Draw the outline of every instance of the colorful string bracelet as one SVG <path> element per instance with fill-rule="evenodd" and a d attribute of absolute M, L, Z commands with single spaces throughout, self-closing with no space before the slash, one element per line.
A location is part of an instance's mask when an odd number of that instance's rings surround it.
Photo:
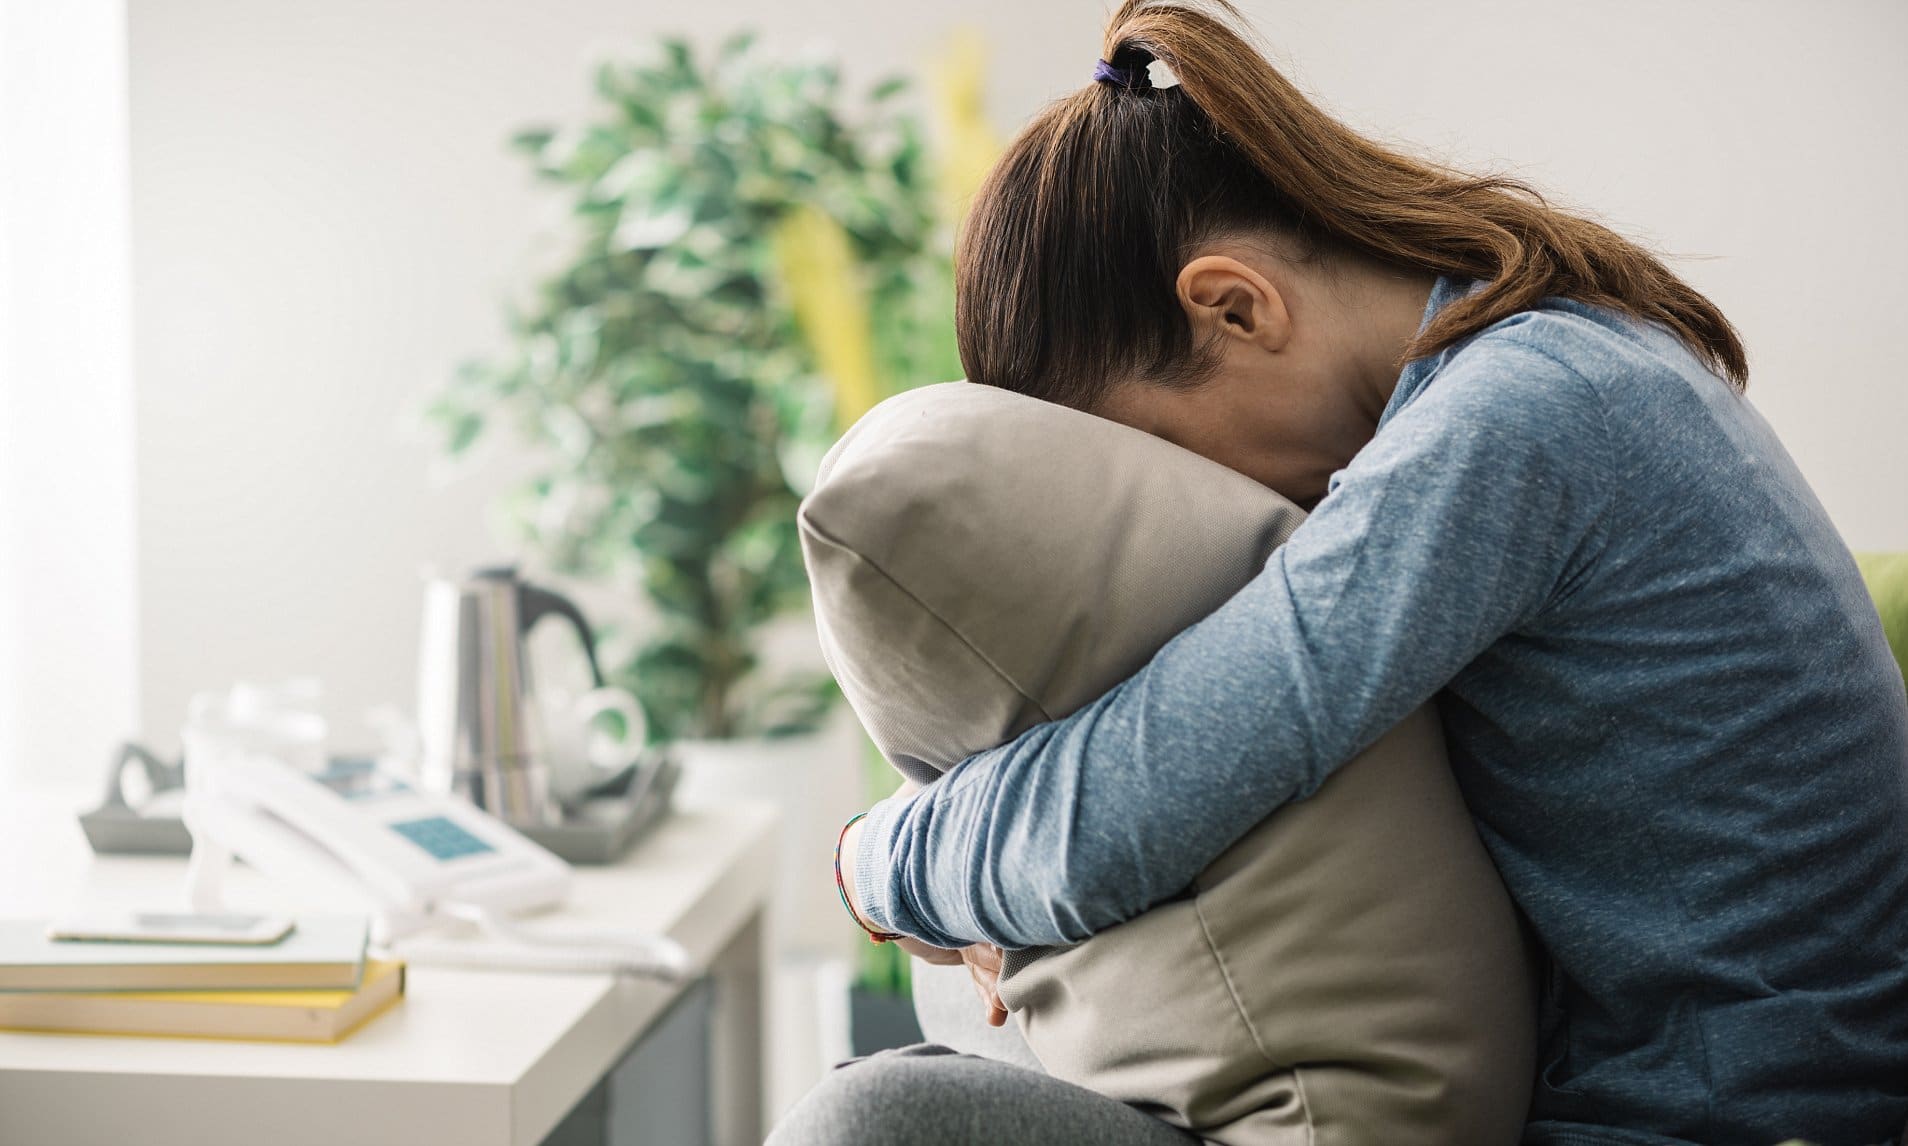
<path fill-rule="evenodd" d="M 834 873 L 837 890 L 844 908 L 855 922 L 869 937 L 871 943 L 880 944 L 903 938 L 900 934 L 878 930 L 870 926 L 855 909 L 846 892 L 841 864 L 842 850 L 847 831 L 869 813 L 864 811 L 850 818 L 840 831 L 834 853 Z"/>

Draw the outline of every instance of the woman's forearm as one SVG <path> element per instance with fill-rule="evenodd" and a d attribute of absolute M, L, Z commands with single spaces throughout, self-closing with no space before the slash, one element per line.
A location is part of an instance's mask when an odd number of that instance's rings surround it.
<path fill-rule="evenodd" d="M 1348 730 L 1315 737 L 1302 719 L 1273 719 L 1277 706 L 1253 701 L 1265 673 L 1250 663 L 1275 653 L 1278 640 L 1261 598 L 1279 591 L 1277 583 L 1258 584 L 1166 649 L 1145 671 L 1066 720 L 1037 727 L 1010 744 L 969 759 L 914 799 L 883 802 L 859 825 L 856 855 L 860 908 L 873 923 L 948 948 L 983 940 L 1011 948 L 1077 942 L 1182 890 L 1209 861 L 1273 808 L 1320 783 Z M 1209 799 L 1213 790 L 1237 793 L 1233 799 Z"/>
<path fill-rule="evenodd" d="M 867 817 L 872 815 L 872 810 L 850 822 L 842 831 L 838 844 L 836 872 L 841 893 L 851 914 L 858 923 L 867 919 L 860 892 L 859 864 L 856 859 L 860 853 L 861 838 L 867 827 Z M 907 780 L 883 803 L 899 803 L 911 799 L 921 791 L 923 786 L 916 781 Z"/>
<path fill-rule="evenodd" d="M 874 924 L 950 948 L 979 940 L 1017 948 L 1079 941 L 1183 890 L 1207 864 L 1278 806 L 1312 792 L 1335 769 L 1432 696 L 1487 646 L 1539 612 L 1583 555 L 1608 501 L 1601 403 L 1585 382 L 1542 355 L 1510 352 L 1490 376 L 1471 379 L 1455 368 L 1359 456 L 1311 518 L 1236 597 L 1171 642 L 1140 672 L 1085 709 L 964 762 L 914 799 L 879 804 L 865 822 L 855 858 L 864 910 Z"/>

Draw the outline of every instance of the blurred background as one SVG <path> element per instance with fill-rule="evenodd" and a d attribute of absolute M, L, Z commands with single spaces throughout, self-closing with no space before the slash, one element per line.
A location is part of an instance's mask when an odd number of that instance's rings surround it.
<path fill-rule="evenodd" d="M 656 4 L 603 0 L 7 0 L 0 7 L 0 784 L 89 785 L 128 735 L 170 754 L 190 695 L 235 681 L 319 677 L 337 748 L 375 747 L 373 711 L 414 705 L 421 573 L 508 562 L 573 594 L 603 631 L 605 669 L 641 699 L 652 736 L 703 746 L 702 796 L 769 795 L 793 809 L 788 958 L 841 962 L 856 951 L 820 867 L 839 819 L 881 791 L 880 769 L 821 674 L 788 516 L 834 432 L 886 392 L 954 377 L 947 252 L 964 200 L 1002 140 L 1045 101 L 1087 82 L 1107 8 L 1086 0 Z M 1533 3 L 1242 0 L 1279 62 L 1321 101 L 1363 129 L 1456 164 L 1509 171 L 1661 248 L 1740 325 L 1753 356 L 1751 391 L 1855 549 L 1908 549 L 1908 402 L 1898 352 L 1908 248 L 1908 8 L 1891 0 Z M 577 671 L 552 652 L 540 679 L 558 689 Z M 901 973 L 858 963 L 865 984 Z"/>

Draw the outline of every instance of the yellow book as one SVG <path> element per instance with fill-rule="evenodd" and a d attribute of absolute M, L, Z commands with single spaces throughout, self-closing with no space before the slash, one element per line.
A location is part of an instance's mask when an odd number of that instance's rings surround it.
<path fill-rule="evenodd" d="M 0 993 L 0 1028 L 72 1033 L 334 1043 L 397 1001 L 404 993 L 405 968 L 401 962 L 367 961 L 357 990 L 253 990 L 72 993 L 62 992 Z"/>

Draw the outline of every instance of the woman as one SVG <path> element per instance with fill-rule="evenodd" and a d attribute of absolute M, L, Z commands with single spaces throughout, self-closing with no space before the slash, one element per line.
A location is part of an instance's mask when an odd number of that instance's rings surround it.
<path fill-rule="evenodd" d="M 1041 115 L 1007 151 L 974 206 L 959 254 L 958 335 L 970 379 L 1081 408 L 1160 435 L 1256 478 L 1315 511 L 1254 583 L 1093 706 L 968 761 L 917 796 L 880 803 L 843 841 L 854 908 L 873 926 L 966 954 L 984 980 L 992 948 L 1075 942 L 1175 894 L 1230 843 L 1283 803 L 1301 798 L 1411 708 L 1436 695 L 1459 779 L 1486 845 L 1551 958 L 1529 1143 L 1763 1144 L 1798 1135 L 1826 1144 L 1892 1141 L 1908 1118 L 1908 696 L 1851 558 L 1778 441 L 1745 401 L 1746 353 L 1724 315 L 1646 251 L 1503 180 L 1466 178 L 1389 152 L 1321 113 L 1226 25 L 1230 9 L 1126 2 L 1113 19 L 1094 82 Z M 837 1070 L 791 1117 L 781 1140 L 1176 1141 L 1177 1130 L 1034 1073 L 949 1054 L 912 1051 Z M 1179 84 L 1157 89 L 1146 70 L 1157 59 Z"/>

